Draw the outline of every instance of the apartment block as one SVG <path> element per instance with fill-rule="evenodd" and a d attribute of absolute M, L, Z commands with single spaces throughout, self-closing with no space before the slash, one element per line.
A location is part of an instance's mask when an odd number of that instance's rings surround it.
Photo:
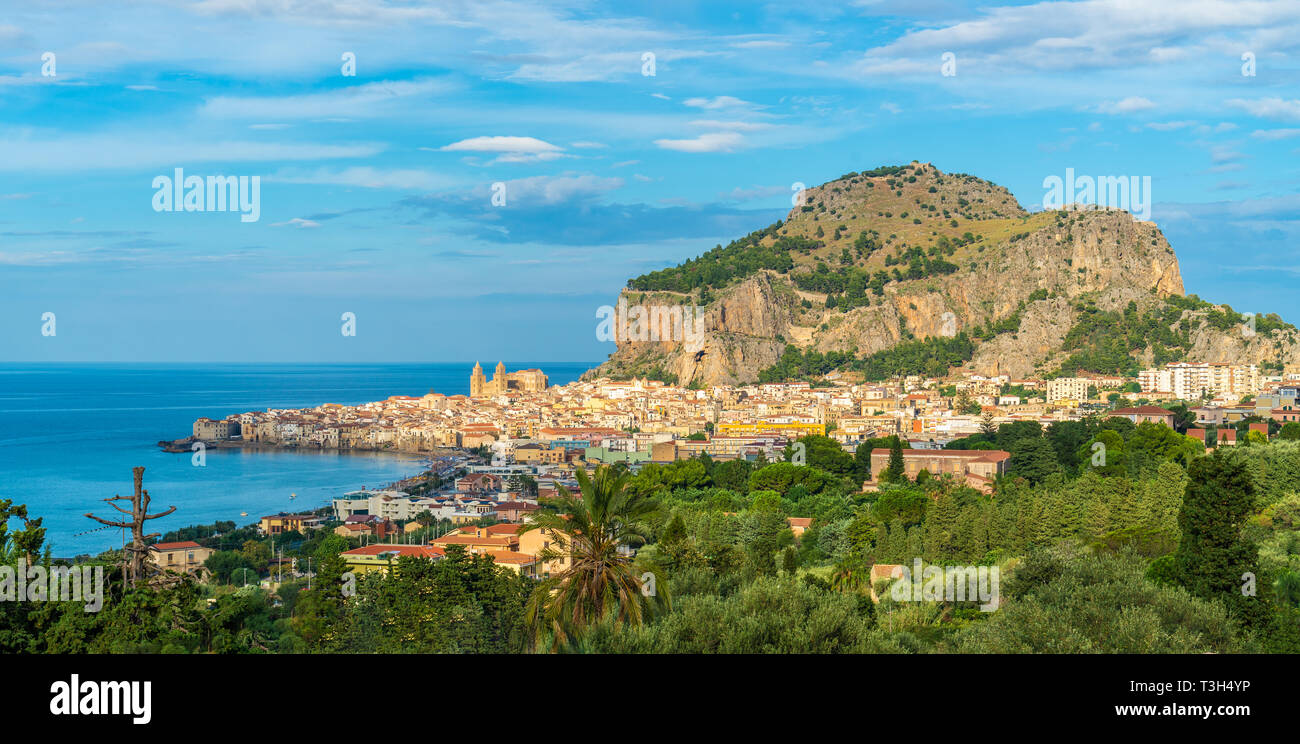
<path fill-rule="evenodd" d="M 1140 371 L 1137 379 L 1143 393 L 1167 393 L 1178 399 L 1187 400 L 1199 399 L 1207 393 L 1217 398 L 1238 399 L 1259 393 L 1260 381 L 1257 365 L 1237 365 L 1226 363 L 1202 363 L 1172 362 L 1161 368 L 1154 368 Z"/>

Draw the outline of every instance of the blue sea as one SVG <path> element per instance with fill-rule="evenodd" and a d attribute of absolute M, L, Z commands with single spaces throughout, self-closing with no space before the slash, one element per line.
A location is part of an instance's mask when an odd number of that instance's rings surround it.
<path fill-rule="evenodd" d="M 410 364 L 90 364 L 0 363 L 0 498 L 27 504 L 30 517 L 42 516 L 55 557 L 95 553 L 122 545 L 122 530 L 101 528 L 83 515 L 89 512 L 116 519 L 119 515 L 103 499 L 132 493 L 132 466 L 145 466 L 144 486 L 151 493 L 153 513 L 176 505 L 176 513 L 148 522 L 149 531 L 164 533 L 184 526 L 226 520 L 246 525 L 264 514 L 317 508 L 346 491 L 383 486 L 423 470 L 423 458 L 398 454 L 207 449 L 205 467 L 193 467 L 190 454 L 162 453 L 156 442 L 189 436 L 193 420 L 204 415 L 215 419 L 244 411 L 315 406 L 327 402 L 355 404 L 398 395 L 467 394 L 472 363 Z M 542 368 L 554 386 L 572 382 L 594 363 L 509 363 L 509 369 Z"/>

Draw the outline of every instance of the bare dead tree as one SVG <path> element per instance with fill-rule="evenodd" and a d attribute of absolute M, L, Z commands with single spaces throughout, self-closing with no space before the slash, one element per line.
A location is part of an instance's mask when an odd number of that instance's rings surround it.
<path fill-rule="evenodd" d="M 148 547 L 145 540 L 158 537 L 158 533 L 144 534 L 144 524 L 146 520 L 160 518 L 175 511 L 176 507 L 172 506 L 163 512 L 155 514 L 147 514 L 151 499 L 147 490 L 142 489 L 144 467 L 134 467 L 133 471 L 134 481 L 134 493 L 132 497 L 123 497 L 119 495 L 104 500 L 116 510 L 130 517 L 131 521 L 110 521 L 88 513 L 86 517 L 108 526 L 131 529 L 132 535 L 131 545 L 125 547 L 126 554 L 125 559 L 126 579 L 133 588 L 145 575 Z M 129 500 L 133 507 L 128 511 L 112 502 Z"/>

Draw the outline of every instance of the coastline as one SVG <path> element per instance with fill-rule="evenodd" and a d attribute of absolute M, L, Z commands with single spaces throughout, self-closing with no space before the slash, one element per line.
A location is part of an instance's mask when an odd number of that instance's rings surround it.
<path fill-rule="evenodd" d="M 353 452 L 378 453 L 406 456 L 428 457 L 433 458 L 463 452 L 460 448 L 443 447 L 427 450 L 411 450 L 394 447 L 373 448 L 363 447 L 329 447 L 315 444 L 303 445 L 295 443 L 248 442 L 241 440 L 201 440 L 191 436 L 174 440 L 160 440 L 155 444 L 164 452 L 174 454 L 190 454 L 194 452 L 193 446 L 194 442 L 202 442 L 204 449 L 237 449 L 253 451 L 299 451 L 344 453 Z"/>

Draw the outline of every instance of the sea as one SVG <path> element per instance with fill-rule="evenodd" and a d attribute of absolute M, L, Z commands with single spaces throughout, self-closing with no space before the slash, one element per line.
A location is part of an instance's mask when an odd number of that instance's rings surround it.
<path fill-rule="evenodd" d="M 147 532 L 165 533 L 185 526 L 226 521 L 249 524 L 266 514 L 319 508 L 340 494 L 363 487 L 378 488 L 426 469 L 427 459 L 414 455 L 330 451 L 207 449 L 205 466 L 193 466 L 191 453 L 164 453 L 156 442 L 190 436 L 193 420 L 271 408 L 309 407 L 328 402 L 354 404 L 383 399 L 391 395 L 468 394 L 472 363 L 346 364 L 90 364 L 0 363 L 0 498 L 28 506 L 29 518 L 41 517 L 54 556 L 69 557 L 120 547 L 130 535 L 117 528 L 105 528 L 85 516 L 89 512 L 115 521 L 121 517 L 104 499 L 133 493 L 132 467 L 145 466 L 144 485 L 152 498 L 151 513 L 177 507 L 171 515 L 147 522 Z M 508 365 L 510 369 L 541 368 L 554 386 L 571 382 L 596 364 L 519 362 Z"/>

